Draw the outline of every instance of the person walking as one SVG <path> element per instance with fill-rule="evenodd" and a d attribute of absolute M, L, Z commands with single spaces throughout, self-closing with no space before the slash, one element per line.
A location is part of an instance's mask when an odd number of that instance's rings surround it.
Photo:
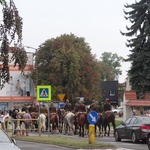
<path fill-rule="evenodd" d="M 27 108 L 23 116 L 23 119 L 26 119 L 24 121 L 26 133 L 26 136 L 30 135 L 29 134 L 29 132 L 31 120 L 28 119 L 31 119 L 31 114 L 30 116 L 29 112 Z"/>

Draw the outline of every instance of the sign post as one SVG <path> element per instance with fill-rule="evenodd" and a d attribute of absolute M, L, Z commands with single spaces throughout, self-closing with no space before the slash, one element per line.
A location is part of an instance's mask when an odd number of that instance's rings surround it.
<path fill-rule="evenodd" d="M 93 111 L 90 111 L 87 116 L 88 122 L 90 123 L 89 128 L 89 144 L 91 144 L 95 142 L 95 125 L 98 119 L 98 115 L 97 112 Z"/>
<path fill-rule="evenodd" d="M 38 86 L 37 87 L 37 99 L 39 102 L 39 116 L 40 114 L 40 102 L 44 101 L 48 101 L 49 102 L 51 100 L 51 86 L 47 85 L 40 85 Z M 50 118 L 49 109 L 49 108 L 48 109 L 48 130 L 49 132 L 50 121 L 49 120 L 50 120 L 49 116 Z M 39 128 L 39 136 L 41 136 L 41 123 L 39 122 L 40 127 Z M 49 104 L 49 103 L 48 102 L 48 108 L 49 107 Z"/>

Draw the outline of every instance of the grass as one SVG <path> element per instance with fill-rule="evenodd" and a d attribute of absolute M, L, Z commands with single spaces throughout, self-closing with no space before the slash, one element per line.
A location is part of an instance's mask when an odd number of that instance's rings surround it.
<path fill-rule="evenodd" d="M 122 122 L 123 121 L 116 120 L 115 123 L 116 123 L 116 127 L 120 125 Z"/>
<path fill-rule="evenodd" d="M 68 137 L 61 136 L 57 135 L 53 135 L 49 136 L 16 136 L 15 139 L 17 140 L 21 140 L 33 142 L 52 144 L 59 145 L 66 147 L 79 148 L 77 149 L 82 148 L 96 148 L 94 149 L 99 148 L 97 149 L 104 148 L 102 149 L 108 148 L 112 148 L 110 149 L 114 148 L 115 150 L 115 146 L 111 144 L 102 143 L 95 141 L 91 143 L 93 144 L 89 144 L 89 142 L 87 138 L 76 138 L 72 136 L 72 138 Z"/>

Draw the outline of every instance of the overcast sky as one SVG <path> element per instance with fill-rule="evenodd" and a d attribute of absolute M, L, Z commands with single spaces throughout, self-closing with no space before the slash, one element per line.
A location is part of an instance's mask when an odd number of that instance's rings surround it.
<path fill-rule="evenodd" d="M 69 34 L 71 33 L 79 37 L 84 37 L 86 42 L 90 44 L 92 54 L 96 54 L 98 59 L 103 52 L 107 52 L 116 53 L 120 56 L 126 58 L 129 53 L 129 49 L 125 45 L 127 38 L 120 34 L 120 30 L 125 31 L 125 28 L 128 23 L 124 18 L 123 8 L 125 3 L 131 4 L 136 0 L 14 0 L 15 3 L 20 13 L 20 15 L 23 19 L 23 41 L 24 45 L 29 46 L 36 48 L 48 39 L 55 38 L 63 34 Z M 129 69 L 130 63 L 123 63 L 121 68 L 123 75 L 119 77 L 119 82 L 124 82 L 126 77 L 126 71 Z M 32 49 L 27 51 L 33 51 Z"/>

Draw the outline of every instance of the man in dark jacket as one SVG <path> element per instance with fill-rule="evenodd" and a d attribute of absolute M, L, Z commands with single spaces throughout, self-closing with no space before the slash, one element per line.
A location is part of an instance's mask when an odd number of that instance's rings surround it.
<path fill-rule="evenodd" d="M 106 99 L 106 104 L 104 106 L 104 112 L 112 110 L 111 103 L 109 99 Z"/>
<path fill-rule="evenodd" d="M 95 104 L 92 110 L 96 111 L 97 113 L 101 113 L 102 111 L 101 107 L 98 103 L 98 101 L 95 101 Z"/>
<path fill-rule="evenodd" d="M 70 102 L 69 104 L 69 99 L 67 99 L 65 104 L 64 109 L 66 111 L 72 111 L 72 106 Z"/>

